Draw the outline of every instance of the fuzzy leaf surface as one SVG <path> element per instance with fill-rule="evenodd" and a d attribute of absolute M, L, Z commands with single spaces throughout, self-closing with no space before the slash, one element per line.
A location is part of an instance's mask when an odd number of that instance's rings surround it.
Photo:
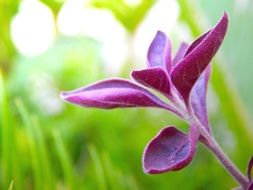
<path fill-rule="evenodd" d="M 192 160 L 195 153 L 198 140 L 199 136 L 199 132 L 197 127 L 191 125 L 190 131 L 188 135 L 180 131 L 173 126 L 168 126 L 170 127 L 163 128 L 154 139 L 151 140 L 146 147 L 143 156 L 143 167 L 145 172 L 151 174 L 155 174 L 162 173 L 168 171 L 174 171 L 179 170 L 187 166 Z"/>
<path fill-rule="evenodd" d="M 71 91 L 62 93 L 61 96 L 63 99 L 71 103 L 86 107 L 91 107 L 109 109 L 121 107 L 152 107 L 163 108 L 168 109 L 168 105 L 161 100 L 157 97 L 147 90 L 138 85 L 127 80 L 119 79 L 111 79 L 96 83 L 86 87 Z"/>
<path fill-rule="evenodd" d="M 165 70 L 160 67 L 154 67 L 156 68 L 151 68 L 137 71 L 133 71 L 131 75 L 134 80 L 141 84 L 145 86 L 150 87 L 166 95 L 169 95 L 170 93 L 170 85 L 169 78 Z"/>
<path fill-rule="evenodd" d="M 211 69 L 210 64 L 201 75 L 193 87 L 193 88 L 190 95 L 190 100 L 192 108 L 193 111 L 196 116 L 204 127 L 210 132 L 211 132 L 210 130 L 208 118 L 206 103 L 206 99 L 208 83 L 210 76 Z"/>
<path fill-rule="evenodd" d="M 227 30 L 228 22 L 228 16 L 226 12 L 215 26 L 215 27 L 195 41 L 190 48 L 189 52 L 173 69 L 171 74 L 171 78 L 173 83 L 183 98 L 186 103 L 188 104 L 189 95 L 192 88 L 195 83 L 212 59 L 216 53 L 220 46 L 225 36 Z"/>
<path fill-rule="evenodd" d="M 173 60 L 173 66 L 176 66 L 181 60 L 185 55 L 187 51 L 189 46 L 188 44 L 183 42 L 184 43 L 181 43 L 177 52 Z"/>
<path fill-rule="evenodd" d="M 148 68 L 157 67 L 161 67 L 168 71 L 168 74 L 170 71 L 172 66 L 171 53 L 171 43 L 169 39 L 166 35 L 166 34 L 160 31 L 158 31 L 155 36 L 148 50 L 147 58 L 147 62 Z"/>

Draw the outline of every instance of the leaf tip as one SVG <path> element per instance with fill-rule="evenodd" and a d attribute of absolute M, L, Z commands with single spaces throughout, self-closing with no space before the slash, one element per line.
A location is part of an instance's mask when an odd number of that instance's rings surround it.
<path fill-rule="evenodd" d="M 67 101 L 69 93 L 66 91 L 61 91 L 60 94 L 60 99 L 64 100 L 62 101 Z"/>

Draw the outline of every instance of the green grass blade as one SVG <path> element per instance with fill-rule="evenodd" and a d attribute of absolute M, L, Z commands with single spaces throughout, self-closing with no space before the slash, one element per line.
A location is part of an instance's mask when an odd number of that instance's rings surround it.
<path fill-rule="evenodd" d="M 40 159 L 40 163 L 44 164 L 43 165 L 42 170 L 43 179 L 44 183 L 44 188 L 47 189 L 55 189 L 55 178 L 54 173 L 52 169 L 52 165 L 50 162 L 49 156 L 49 152 L 47 150 L 44 134 L 39 124 L 38 118 L 34 115 L 32 115 L 31 118 L 31 120 L 33 128 L 35 138 L 37 142 L 37 145 L 38 155 Z"/>
<path fill-rule="evenodd" d="M 21 99 L 16 99 L 15 102 L 17 108 L 24 124 L 26 131 L 28 143 L 29 145 L 31 160 L 32 165 L 33 173 L 35 188 L 37 190 L 42 190 L 44 189 L 43 186 L 42 166 L 40 162 L 38 151 L 34 134 L 31 122 L 30 116 L 26 110 L 24 105 Z"/>
<path fill-rule="evenodd" d="M 76 184 L 75 177 L 73 169 L 73 164 L 72 164 L 66 149 L 60 135 L 59 131 L 55 130 L 53 130 L 52 133 L 55 144 L 58 157 L 58 158 L 60 162 L 64 177 L 64 181 L 67 183 L 65 185 L 67 186 L 69 190 L 76 190 L 75 185 Z"/>
<path fill-rule="evenodd" d="M 107 153 L 103 153 L 102 156 L 102 158 L 104 165 L 106 177 L 108 180 L 109 185 L 109 189 L 115 190 L 122 189 L 123 189 L 121 182 L 120 180 L 119 182 L 119 176 L 117 176 L 117 171 L 116 173 L 115 169 L 112 164 L 109 156 Z"/>
<path fill-rule="evenodd" d="M 106 178 L 108 182 L 109 186 L 108 186 L 110 190 L 126 189 L 127 190 L 139 190 L 138 185 L 136 181 L 133 176 L 126 174 L 114 167 L 108 154 L 104 152 L 102 155 L 103 167 L 104 165 L 105 170 Z"/>
<path fill-rule="evenodd" d="M 8 189 L 9 190 L 13 190 L 14 182 L 12 180 Z"/>
<path fill-rule="evenodd" d="M 10 180 L 15 180 L 15 186 L 19 188 L 18 189 L 22 190 L 23 188 L 24 176 L 22 176 L 22 172 L 21 165 L 19 159 L 17 159 L 20 155 L 17 146 L 18 140 L 16 137 L 17 133 L 16 132 L 16 128 L 14 128 L 13 122 L 14 118 L 13 114 L 9 111 L 10 104 L 1 73 L 1 69 L 0 71 L 0 119 L 1 117 L 0 124 L 0 130 L 1 152 L 0 156 L 1 160 L 1 165 L 2 177 L 0 180 L 0 187 L 5 188 L 7 188 L 7 186 Z"/>
<path fill-rule="evenodd" d="M 94 145 L 89 145 L 89 147 L 88 147 L 90 155 L 95 167 L 95 170 L 97 178 L 98 189 L 101 190 L 107 190 L 106 180 L 104 170 L 102 164 L 102 162 L 98 153 Z"/>
<path fill-rule="evenodd" d="M 12 174 L 13 181 L 15 181 L 15 188 L 16 186 L 18 190 L 23 190 L 24 188 L 24 182 L 26 177 L 24 174 L 23 167 L 22 169 L 22 164 L 19 158 L 22 156 L 23 156 L 18 148 L 18 139 L 17 128 L 14 128 L 12 123 L 11 127 L 10 125 L 10 130 L 12 130 L 13 137 L 12 144 L 11 158 Z"/>
<path fill-rule="evenodd" d="M 1 154 L 1 174 L 2 176 L 0 180 L 1 180 L 1 186 L 6 189 L 7 189 L 9 181 L 11 180 L 11 162 L 10 164 L 11 156 L 11 152 L 10 154 L 11 149 L 11 145 L 9 139 L 11 139 L 12 135 L 10 131 L 9 122 L 9 110 L 7 96 L 5 89 L 4 82 L 1 70 L 0 71 L 0 126 Z"/>

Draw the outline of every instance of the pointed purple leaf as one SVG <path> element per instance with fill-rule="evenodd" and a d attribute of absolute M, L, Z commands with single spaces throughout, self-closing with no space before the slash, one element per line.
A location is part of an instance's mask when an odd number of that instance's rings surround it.
<path fill-rule="evenodd" d="M 209 64 L 207 67 L 201 75 L 200 77 L 194 85 L 190 95 L 190 100 L 192 108 L 193 111 L 196 116 L 204 127 L 210 132 L 211 132 L 209 125 L 207 112 L 206 103 L 206 99 L 208 82 L 210 75 L 211 70 L 211 66 Z"/>
<path fill-rule="evenodd" d="M 225 12 L 223 16 L 213 29 L 205 35 L 201 37 L 192 45 L 188 55 L 187 55 L 176 65 L 171 74 L 171 78 L 173 83 L 177 89 L 184 99 L 184 100 L 188 105 L 188 100 L 190 92 L 193 86 L 201 74 L 210 62 L 213 57 L 216 53 L 220 46 L 223 40 L 227 30 L 228 22 L 228 16 Z"/>
<path fill-rule="evenodd" d="M 209 31 L 203 34 L 194 41 L 188 48 L 184 56 L 184 57 L 194 50 L 194 49 L 200 45 L 200 42 L 201 44 L 204 39 L 205 41 L 205 39 L 210 32 L 212 30 L 209 30 Z"/>
<path fill-rule="evenodd" d="M 177 63 L 179 63 L 184 56 L 189 46 L 188 44 L 183 42 L 184 43 L 181 43 L 179 48 L 173 60 L 173 66 L 177 65 Z"/>
<path fill-rule="evenodd" d="M 131 75 L 134 80 L 141 84 L 145 86 L 150 87 L 161 92 L 162 93 L 166 96 L 168 96 L 170 93 L 170 87 L 169 78 L 165 70 L 159 67 L 154 67 L 156 68 L 151 68 L 138 71 L 133 71 Z"/>
<path fill-rule="evenodd" d="M 249 181 L 252 181 L 251 172 L 253 165 L 253 155 L 249 161 L 247 169 L 247 174 Z"/>
<path fill-rule="evenodd" d="M 110 79 L 112 80 L 107 80 L 96 83 L 89 86 L 68 92 L 63 92 L 61 95 L 63 99 L 74 104 L 86 107 L 92 107 L 108 109 L 122 107 L 156 107 L 161 108 L 170 109 L 167 104 L 151 93 L 145 89 L 127 80 L 117 79 Z"/>
<path fill-rule="evenodd" d="M 162 173 L 168 171 L 174 171 L 179 170 L 188 165 L 192 160 L 195 153 L 198 140 L 199 136 L 199 132 L 196 126 L 191 126 L 189 136 L 180 131 L 176 128 L 174 126 L 170 126 L 162 129 L 155 138 L 150 141 L 147 146 L 144 152 L 142 161 L 144 170 L 147 173 L 153 174 Z"/>
<path fill-rule="evenodd" d="M 159 66 L 165 69 L 169 72 L 171 71 L 172 64 L 171 57 L 171 43 L 169 39 L 163 32 L 159 31 L 158 31 L 151 44 L 149 48 L 147 57 L 148 61 L 147 63 L 149 68 L 155 67 L 159 67 Z"/>

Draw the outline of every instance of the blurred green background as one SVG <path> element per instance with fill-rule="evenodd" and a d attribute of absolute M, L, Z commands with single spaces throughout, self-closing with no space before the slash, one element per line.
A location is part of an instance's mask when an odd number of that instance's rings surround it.
<path fill-rule="evenodd" d="M 253 41 L 253 2 L 249 0 L 214 0 L 210 1 L 192 0 L 89 0 L 8 0 L 0 0 L 0 189 L 35 190 L 65 189 L 74 190 L 92 189 L 105 190 L 152 190 L 175 189 L 180 190 L 191 189 L 198 190 L 229 189 L 237 185 L 210 153 L 199 144 L 197 154 L 192 163 L 181 171 L 152 176 L 142 173 L 141 158 L 145 144 L 163 127 L 172 124 L 187 132 L 187 125 L 176 117 L 163 111 L 152 109 L 120 109 L 107 111 L 94 109 L 85 109 L 64 103 L 59 97 L 60 91 L 73 89 L 107 77 L 129 77 L 130 70 L 144 67 L 147 48 L 157 30 L 164 30 L 172 39 L 174 53 L 181 40 L 189 42 L 215 24 L 225 9 L 230 15 L 230 26 L 225 40 L 215 60 L 208 95 L 208 107 L 210 119 L 216 138 L 224 150 L 242 171 L 246 170 L 247 161 L 253 152 L 252 118 L 253 114 L 253 92 L 252 83 L 253 61 L 252 57 Z"/>

